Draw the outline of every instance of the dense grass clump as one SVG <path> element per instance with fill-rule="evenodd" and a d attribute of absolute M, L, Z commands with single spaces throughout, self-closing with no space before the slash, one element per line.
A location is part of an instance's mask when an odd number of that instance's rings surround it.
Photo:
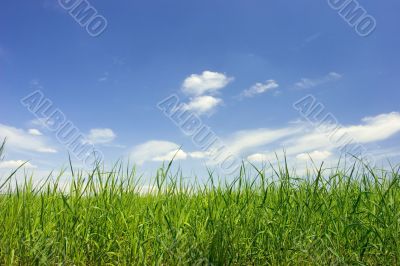
<path fill-rule="evenodd" d="M 291 176 L 286 168 L 253 170 L 242 168 L 231 183 L 217 182 L 211 173 L 207 183 L 187 183 L 178 175 L 169 174 L 169 166 L 159 170 L 151 190 L 146 193 L 140 192 L 134 169 L 128 171 L 119 165 L 107 174 L 99 167 L 86 174 L 69 169 L 74 181 L 65 189 L 60 188 L 59 178 L 49 179 L 35 187 L 29 179 L 16 187 L 9 177 L 5 183 L 0 183 L 2 193 L 0 197 L 0 265 L 34 264 L 92 265 L 105 264 L 138 265 L 238 265 L 293 264 L 398 264 L 400 256 L 400 189 L 398 172 L 377 171 L 361 165 L 355 165 L 346 170 L 337 169 L 324 174 L 323 169 L 317 169 L 306 178 L 298 179 Z"/>

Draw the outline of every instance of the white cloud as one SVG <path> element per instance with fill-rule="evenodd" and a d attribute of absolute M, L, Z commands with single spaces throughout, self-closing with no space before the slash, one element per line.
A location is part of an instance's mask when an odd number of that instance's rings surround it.
<path fill-rule="evenodd" d="M 193 74 L 187 78 L 185 80 L 182 85 L 182 90 L 185 94 L 194 96 L 198 96 L 203 95 L 206 93 L 212 93 L 217 91 L 227 86 L 231 82 L 232 82 L 234 78 L 228 77 L 224 74 L 216 72 L 204 71 L 201 75 Z"/>
<path fill-rule="evenodd" d="M 166 154 L 154 157 L 152 160 L 153 161 L 157 161 L 161 162 L 166 161 L 171 161 L 172 159 L 177 160 L 183 160 L 187 159 L 188 155 L 187 153 L 181 150 L 174 150 L 172 151 L 171 151 Z"/>
<path fill-rule="evenodd" d="M 135 147 L 130 154 L 135 163 L 141 164 L 147 161 L 169 161 L 177 153 L 175 160 L 184 160 L 188 158 L 197 159 L 205 159 L 211 164 L 216 161 L 214 158 L 222 146 L 225 146 L 224 154 L 229 154 L 246 159 L 251 162 L 275 162 L 277 154 L 281 158 L 284 153 L 290 163 L 295 162 L 297 165 L 297 169 L 301 169 L 309 162 L 309 156 L 316 161 L 324 161 L 329 164 L 336 160 L 340 154 L 339 148 L 348 143 L 348 140 L 352 141 L 354 145 L 372 143 L 385 140 L 400 132 L 400 113 L 393 112 L 365 118 L 359 123 L 351 125 L 339 126 L 333 131 L 333 126 L 321 126 L 317 128 L 312 127 L 309 123 L 305 122 L 290 123 L 285 127 L 274 129 L 265 129 L 267 128 L 245 130 L 239 131 L 220 139 L 217 146 L 211 146 L 209 150 L 205 151 L 179 151 L 179 145 L 175 143 L 166 141 L 149 141 Z M 349 136 L 344 139 L 341 136 Z M 377 154 L 376 149 L 373 154 Z"/>
<path fill-rule="evenodd" d="M 195 159 L 201 159 L 205 158 L 208 159 L 210 164 L 216 161 L 212 159 L 215 155 L 223 153 L 226 156 L 235 156 L 240 157 L 246 153 L 246 152 L 261 148 L 267 145 L 271 145 L 276 144 L 278 140 L 285 139 L 289 137 L 297 134 L 300 132 L 300 128 L 292 127 L 280 129 L 256 129 L 239 131 L 221 140 L 218 145 L 222 144 L 225 148 L 221 150 L 220 147 L 215 147 L 211 146 L 208 151 L 197 151 L 189 153 L 189 156 Z M 255 154 L 255 156 L 250 155 L 248 159 L 251 161 L 258 160 L 262 160 L 261 154 Z"/>
<path fill-rule="evenodd" d="M 49 120 L 45 118 L 40 118 L 32 120 L 31 119 L 30 123 L 32 126 L 36 126 L 44 128 L 54 125 L 54 121 Z"/>
<path fill-rule="evenodd" d="M 269 80 L 264 83 L 257 83 L 250 88 L 244 91 L 243 90 L 242 96 L 245 97 L 252 97 L 258 94 L 261 94 L 267 91 L 275 89 L 279 87 L 279 84 L 274 80 Z"/>
<path fill-rule="evenodd" d="M 24 161 L 20 160 L 8 160 L 10 161 L 6 161 L 0 162 L 0 169 L 15 169 L 19 167 L 23 164 L 24 164 L 23 168 L 29 168 L 33 169 L 38 167 L 34 165 L 29 162 Z"/>
<path fill-rule="evenodd" d="M 271 160 L 271 156 L 267 154 L 258 153 L 254 153 L 256 154 L 249 155 L 247 158 L 248 161 L 253 162 L 267 162 Z"/>
<path fill-rule="evenodd" d="M 42 136 L 43 134 L 37 129 L 29 129 L 28 132 L 30 135 L 37 136 Z"/>
<path fill-rule="evenodd" d="M 142 164 L 147 161 L 167 161 L 171 160 L 176 152 L 177 154 L 174 160 L 183 160 L 187 158 L 187 154 L 181 150 L 177 153 L 179 149 L 179 145 L 173 142 L 156 140 L 152 140 L 139 145 L 133 148 L 132 152 L 130 153 L 130 157 L 135 163 Z"/>
<path fill-rule="evenodd" d="M 239 131 L 227 137 L 222 140 L 231 153 L 240 157 L 245 156 L 250 161 L 255 162 L 274 161 L 276 158 L 275 152 L 280 152 L 285 151 L 285 155 L 289 158 L 296 158 L 300 160 L 305 160 L 309 159 L 308 153 L 314 160 L 322 160 L 334 158 L 333 154 L 340 155 L 340 149 L 346 144 L 351 143 L 354 149 L 358 145 L 362 145 L 385 140 L 400 132 L 400 113 L 390 113 L 362 119 L 362 123 L 357 125 L 340 126 L 333 131 L 334 127 L 330 126 L 321 126 L 315 129 L 305 122 L 298 122 L 289 126 L 278 129 L 256 129 Z M 212 153 L 202 152 L 193 152 L 188 154 L 193 158 L 211 158 Z M 264 153 L 259 151 L 262 150 L 269 150 L 272 152 Z M 349 152 L 357 152 L 352 150 L 346 150 Z"/>
<path fill-rule="evenodd" d="M 56 149 L 47 145 L 44 137 L 40 136 L 34 136 L 24 130 L 9 126 L 0 124 L 0 140 L 7 138 L 7 148 L 12 149 L 31 151 L 43 153 L 57 153 Z"/>
<path fill-rule="evenodd" d="M 356 138 L 360 142 L 365 143 L 369 142 L 382 140 L 386 139 L 391 136 L 400 131 L 400 113 L 396 112 L 386 114 L 382 114 L 374 117 L 367 117 L 361 120 L 366 124 L 364 125 L 350 126 L 342 129 Z"/>
<path fill-rule="evenodd" d="M 302 78 L 299 82 L 295 83 L 295 87 L 301 89 L 307 89 L 311 88 L 330 82 L 338 80 L 342 78 L 342 75 L 339 74 L 335 72 L 331 72 L 326 75 L 326 76 L 319 78 L 312 79 L 306 78 Z"/>
<path fill-rule="evenodd" d="M 394 111 L 393 113 L 383 114 L 373 117 L 368 117 L 361 120 L 365 123 L 359 125 L 339 126 L 337 130 L 332 131 L 332 127 L 326 126 L 321 126 L 311 131 L 311 132 L 300 135 L 283 143 L 289 154 L 294 154 L 308 152 L 316 150 L 331 150 L 335 148 L 338 148 L 349 142 L 353 144 L 363 144 L 370 143 L 387 139 L 395 134 L 400 132 L 400 114 Z"/>
<path fill-rule="evenodd" d="M 319 151 L 317 150 L 309 153 L 302 153 L 297 155 L 296 158 L 302 161 L 306 161 L 310 160 L 310 156 L 312 160 L 324 160 L 331 156 L 333 154 L 329 151 Z"/>
<path fill-rule="evenodd" d="M 261 129 L 245 130 L 234 133 L 233 136 L 228 138 L 225 142 L 229 148 L 232 153 L 238 154 L 249 149 L 261 147 L 266 145 L 271 144 L 279 140 L 296 134 L 300 132 L 301 128 L 291 127 L 286 128 L 278 129 Z"/>
<path fill-rule="evenodd" d="M 200 96 L 192 99 L 191 99 L 189 103 L 183 105 L 183 110 L 186 110 L 195 112 L 200 115 L 203 114 L 212 112 L 216 107 L 222 103 L 222 99 L 216 98 L 212 96 Z"/>
<path fill-rule="evenodd" d="M 203 159 L 208 157 L 212 155 L 212 153 L 211 152 L 203 151 L 197 151 L 189 153 L 189 156 L 194 159 Z"/>
<path fill-rule="evenodd" d="M 103 144 L 111 142 L 116 138 L 116 134 L 111 130 L 113 129 L 105 128 L 100 128 L 96 129 L 91 129 L 87 137 L 87 140 L 92 144 Z"/>

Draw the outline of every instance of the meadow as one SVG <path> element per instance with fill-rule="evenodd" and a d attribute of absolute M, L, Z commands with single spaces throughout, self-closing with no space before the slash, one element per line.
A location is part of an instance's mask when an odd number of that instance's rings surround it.
<path fill-rule="evenodd" d="M 185 182 L 180 171 L 171 172 L 171 162 L 159 169 L 152 182 L 151 189 L 146 192 L 141 191 L 141 177 L 136 174 L 135 168 L 116 163 L 112 171 L 105 172 L 100 164 L 90 172 L 77 171 L 71 166 L 66 171 L 73 177 L 70 186 L 62 187 L 59 177 L 44 179 L 40 186 L 34 184 L 31 177 L 26 175 L 24 181 L 16 186 L 13 172 L 0 183 L 0 265 L 208 265 L 285 265 L 304 264 L 318 265 L 325 264 L 394 265 L 399 264 L 400 252 L 400 188 L 398 167 L 388 171 L 375 169 L 360 163 L 328 170 L 321 166 L 310 169 L 306 177 L 299 178 L 293 175 L 285 162 L 277 167 L 266 166 L 260 170 L 254 166 L 243 166 L 230 182 L 223 181 L 210 171 L 207 182 Z"/>

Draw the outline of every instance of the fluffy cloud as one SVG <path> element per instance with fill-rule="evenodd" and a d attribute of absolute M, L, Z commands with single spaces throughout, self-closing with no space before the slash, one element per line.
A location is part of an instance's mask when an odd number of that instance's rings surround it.
<path fill-rule="evenodd" d="M 168 161 L 172 159 L 175 154 L 176 154 L 175 160 L 182 160 L 186 159 L 188 155 L 183 151 L 178 149 L 180 148 L 178 144 L 172 142 L 166 141 L 152 140 L 139 145 L 133 148 L 132 152 L 130 153 L 130 157 L 135 163 L 142 164 L 147 161 Z"/>
<path fill-rule="evenodd" d="M 87 140 L 92 144 L 103 144 L 111 142 L 116 138 L 116 135 L 111 129 L 107 128 L 100 128 L 98 129 L 91 129 L 87 137 Z"/>
<path fill-rule="evenodd" d="M 27 162 L 20 160 L 9 160 L 11 161 L 6 161 L 0 162 L 0 169 L 15 169 L 19 167 L 23 164 L 24 164 L 23 168 L 29 168 L 31 169 L 36 168 L 38 167 L 34 165 L 29 162 Z"/>
<path fill-rule="evenodd" d="M 275 89 L 279 87 L 279 84 L 274 80 L 269 80 L 264 83 L 257 83 L 248 89 L 244 91 L 243 90 L 242 96 L 245 97 L 252 97 L 258 94 L 261 94 L 267 91 Z"/>
<path fill-rule="evenodd" d="M 185 94 L 193 96 L 198 96 L 203 95 L 206 93 L 212 93 L 217 91 L 227 86 L 233 79 L 232 77 L 228 77 L 221 73 L 208 71 L 204 71 L 201 75 L 196 74 L 192 74 L 192 75 L 185 79 L 182 85 L 182 90 Z"/>
<path fill-rule="evenodd" d="M 302 89 L 307 89 L 311 88 L 330 82 L 338 80 L 342 78 L 342 75 L 339 74 L 335 72 L 331 72 L 324 77 L 312 79 L 306 78 L 302 78 L 299 82 L 295 83 L 295 88 Z"/>
<path fill-rule="evenodd" d="M 42 136 L 43 134 L 37 129 L 29 129 L 28 132 L 30 135 L 37 136 Z"/>
<path fill-rule="evenodd" d="M 57 153 L 56 149 L 47 145 L 44 137 L 40 136 L 35 136 L 24 130 L 9 126 L 0 124 L 0 140 L 7 138 L 7 148 L 12 149 L 30 151 L 38 152 L 43 153 Z"/>
<path fill-rule="evenodd" d="M 222 100 L 218 98 L 211 96 L 200 96 L 198 97 L 192 98 L 188 104 L 183 105 L 183 109 L 186 110 L 195 112 L 200 115 L 203 114 L 212 112 L 216 107 L 222 103 Z"/>

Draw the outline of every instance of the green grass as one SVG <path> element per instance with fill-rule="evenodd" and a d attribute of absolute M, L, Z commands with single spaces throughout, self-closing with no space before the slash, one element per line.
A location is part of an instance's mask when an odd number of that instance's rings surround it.
<path fill-rule="evenodd" d="M 299 179 L 291 176 L 285 165 L 274 170 L 270 167 L 263 169 L 242 169 L 231 183 L 218 182 L 211 172 L 206 184 L 184 182 L 179 174 L 172 174 L 168 166 L 160 169 L 154 179 L 153 192 L 140 194 L 140 181 L 134 170 L 117 164 L 113 171 L 106 173 L 99 167 L 86 174 L 68 169 L 74 180 L 68 190 L 60 191 L 59 178 L 46 180 L 41 187 L 35 187 L 28 177 L 17 188 L 11 176 L 4 183 L 0 183 L 3 193 L 0 197 L 0 265 L 40 265 L 44 264 L 83 265 L 113 264 L 130 265 L 194 265 L 337 264 L 374 264 L 392 265 L 399 264 L 400 252 L 400 189 L 398 171 L 380 171 L 358 164 L 346 170 L 337 169 L 328 171 L 317 169 L 306 178 Z"/>

